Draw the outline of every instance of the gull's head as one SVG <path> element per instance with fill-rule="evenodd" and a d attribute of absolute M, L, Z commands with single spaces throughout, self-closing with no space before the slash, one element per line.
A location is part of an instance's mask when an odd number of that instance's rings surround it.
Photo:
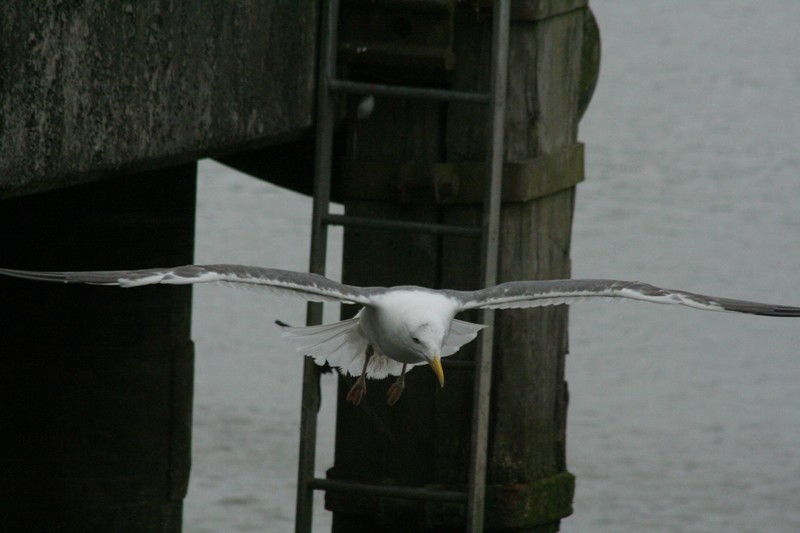
<path fill-rule="evenodd" d="M 364 315 L 365 325 L 378 347 L 389 357 L 397 361 L 408 364 L 416 364 L 427 362 L 431 367 L 439 382 L 443 387 L 444 379 L 441 361 L 443 347 L 457 308 L 457 301 L 438 292 L 416 287 L 396 287 L 376 300 L 373 308 Z"/>
<path fill-rule="evenodd" d="M 444 376 L 440 358 L 446 332 L 440 320 L 431 320 L 429 321 L 421 320 L 410 323 L 406 340 L 408 348 L 429 364 L 442 387 L 444 383 Z"/>

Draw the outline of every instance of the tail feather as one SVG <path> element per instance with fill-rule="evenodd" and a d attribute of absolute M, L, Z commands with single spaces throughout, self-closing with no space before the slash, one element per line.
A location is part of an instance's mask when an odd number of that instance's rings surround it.
<path fill-rule="evenodd" d="M 326 360 L 330 365 L 338 368 L 347 375 L 357 376 L 361 373 L 366 355 L 365 354 L 368 343 L 366 339 L 356 326 L 342 333 L 337 339 L 332 339 L 331 343 L 338 340 L 339 344 L 331 349 L 329 353 L 321 360 Z"/>
<path fill-rule="evenodd" d="M 282 326 L 283 331 L 282 336 L 291 340 L 297 346 L 298 351 L 303 350 L 320 351 L 325 348 L 327 348 L 329 343 L 351 329 L 358 326 L 359 322 L 359 317 L 357 316 L 351 319 L 330 324 L 314 326 L 296 327 Z"/>
<path fill-rule="evenodd" d="M 281 325 L 284 337 L 294 343 L 298 352 L 313 358 L 317 364 L 322 365 L 326 363 L 337 368 L 346 375 L 359 376 L 363 368 L 368 341 L 359 327 L 360 314 L 351 319 L 331 324 L 305 327 L 290 327 Z M 441 357 L 453 355 L 463 345 L 473 340 L 484 326 L 454 319 L 443 347 Z M 381 379 L 390 375 L 399 376 L 404 365 L 377 351 L 370 359 L 367 369 L 367 377 L 373 379 Z"/>
<path fill-rule="evenodd" d="M 283 336 L 295 344 L 297 352 L 312 357 L 318 365 L 328 364 L 339 369 L 345 375 L 359 376 L 364 364 L 368 342 L 359 327 L 360 318 L 358 314 L 351 319 L 331 324 L 303 327 L 283 327 Z M 377 357 L 372 357 L 368 370 L 368 377 L 373 378 L 385 377 L 386 373 L 381 371 L 375 372 L 369 371 Z"/>
<path fill-rule="evenodd" d="M 403 364 L 390 358 L 382 353 L 377 352 L 370 358 L 367 370 L 367 377 L 374 379 L 381 379 L 390 376 L 399 376 L 402 370 Z M 360 358 L 360 364 L 363 365 L 364 357 Z M 415 366 L 426 363 L 418 363 L 409 366 Z M 360 372 L 360 367 L 358 372 Z"/>

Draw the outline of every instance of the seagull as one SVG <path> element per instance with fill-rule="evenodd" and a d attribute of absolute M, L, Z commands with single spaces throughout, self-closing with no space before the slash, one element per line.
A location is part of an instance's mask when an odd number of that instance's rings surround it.
<path fill-rule="evenodd" d="M 775 317 L 800 317 L 800 308 L 709 296 L 678 290 L 665 289 L 642 282 L 598 279 L 580 279 L 513 281 L 473 291 L 437 290 L 417 286 L 361 287 L 336 282 L 321 275 L 261 267 L 225 264 L 214 264 L 132 270 L 67 272 L 48 272 L 0 269 L 0 274 L 37 281 L 117 286 L 127 288 L 157 284 L 177 285 L 219 282 L 241 287 L 262 289 L 285 296 L 290 296 L 316 302 L 333 302 L 361 305 L 361 309 L 353 318 L 331 324 L 303 327 L 282 326 L 284 336 L 296 344 L 297 351 L 313 358 L 318 365 L 327 364 L 357 378 L 346 399 L 357 406 L 367 392 L 366 379 L 381 379 L 390 375 L 398 376 L 387 392 L 387 402 L 393 406 L 402 395 L 405 386 L 404 379 L 409 367 L 426 364 L 431 367 L 440 385 L 445 385 L 441 359 L 455 353 L 464 345 L 474 339 L 485 326 L 455 319 L 455 314 L 472 309 L 523 308 L 567 304 L 594 298 L 617 298 L 664 304 L 675 304 L 702 310 L 732 312 Z"/>

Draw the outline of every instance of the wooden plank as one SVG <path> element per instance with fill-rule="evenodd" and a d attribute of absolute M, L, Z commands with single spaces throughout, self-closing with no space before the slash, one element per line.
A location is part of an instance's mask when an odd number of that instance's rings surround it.
<path fill-rule="evenodd" d="M 567 310 L 559 307 L 530 310 L 506 310 L 497 314 L 495 332 L 495 362 L 488 478 L 490 484 L 535 484 L 539 481 L 565 472 L 566 384 L 564 380 L 564 359 L 567 348 Z M 579 72 L 582 13 L 578 11 L 532 24 L 522 23 L 512 25 L 506 155 L 509 160 L 534 160 L 560 153 L 577 144 L 577 91 Z M 575 188 L 567 187 L 535 200 L 504 204 L 502 222 L 500 280 L 570 277 L 569 247 Z M 448 131 L 459 132 L 447 136 L 448 160 L 475 161 L 484 155 L 484 144 L 475 125 L 482 111 L 453 105 L 448 114 Z M 445 237 L 443 244 L 448 260 L 443 265 L 443 275 L 460 279 L 459 285 L 469 286 L 475 283 L 475 273 L 463 268 L 468 261 L 458 242 Z M 455 41 L 458 57 L 485 54 L 486 42 L 475 38 L 476 28 Z M 471 68 L 485 70 L 484 62 L 479 60 L 465 72 L 458 70 L 457 87 L 463 90 L 478 90 Z M 472 206 L 447 206 L 444 219 L 449 222 L 463 221 Z M 540 519 L 551 522 L 540 527 L 551 531 L 559 519 L 527 516 L 531 522 L 514 524 L 518 527 L 531 527 Z M 436 453 L 441 457 L 454 456 L 455 450 L 444 448 Z M 561 512 L 562 517 L 570 512 L 567 505 Z M 579 181 L 574 175 L 562 179 Z M 487 509 L 487 518 L 494 516 L 491 509 Z"/>
<path fill-rule="evenodd" d="M 353 378 L 340 378 L 338 397 L 335 462 L 327 477 L 336 479 L 424 487 L 435 482 L 437 470 L 429 444 L 435 440 L 434 397 L 449 391 L 440 389 L 434 375 L 427 369 L 421 368 L 407 374 L 405 394 L 393 408 L 386 405 L 386 392 L 394 378 L 368 382 L 368 393 L 358 408 L 354 407 L 343 399 L 353 383 Z M 346 228 L 344 238 L 343 281 L 363 285 L 390 285 L 409 284 L 436 287 L 439 268 L 439 238 L 431 235 L 393 232 L 377 233 L 364 228 Z M 398 164 L 408 161 L 434 162 L 439 154 L 440 122 L 440 104 L 424 101 L 380 100 L 370 120 L 351 124 L 348 157 L 358 160 L 384 160 Z M 408 515 L 408 509 L 418 507 L 419 503 L 361 497 L 331 492 L 326 495 L 326 507 L 334 511 L 333 532 L 372 531 L 381 523 L 413 523 L 414 517 Z M 437 209 L 432 199 L 415 199 L 408 203 L 378 201 L 345 201 L 345 210 L 348 215 L 438 223 Z M 343 313 L 353 313 L 358 310 L 345 305 Z M 385 176 L 375 175 L 373 180 L 382 181 Z"/>

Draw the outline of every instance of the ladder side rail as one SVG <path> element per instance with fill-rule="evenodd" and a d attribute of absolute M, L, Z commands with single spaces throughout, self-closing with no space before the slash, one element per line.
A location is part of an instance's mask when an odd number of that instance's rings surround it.
<path fill-rule="evenodd" d="M 483 225 L 484 235 L 482 265 L 482 287 L 490 286 L 497 283 L 502 180 L 502 174 L 505 151 L 504 145 L 510 23 L 510 0 L 495 0 L 493 17 L 492 37 L 491 100 L 490 109 Z M 473 401 L 473 412 L 470 465 L 467 507 L 467 533 L 478 533 L 483 531 L 485 512 L 485 498 L 487 457 L 494 329 L 494 310 L 483 310 L 481 322 L 488 326 L 481 336 L 481 341 L 477 355 Z"/>
<path fill-rule="evenodd" d="M 336 79 L 336 36 L 339 0 L 322 1 L 323 6 L 316 135 L 314 191 L 310 272 L 324 274 L 327 243 L 327 224 L 331 223 L 329 211 L 334 110 L 331 92 L 335 89 L 358 93 L 380 92 L 387 95 L 402 96 L 406 88 L 392 87 L 376 89 L 368 84 L 361 86 Z M 505 92 L 506 88 L 509 21 L 509 0 L 497 0 L 494 10 L 492 36 L 492 78 L 489 102 L 491 131 L 488 154 L 486 193 L 484 204 L 482 281 L 484 286 L 495 284 L 497 275 L 502 168 L 504 155 Z M 483 531 L 488 426 L 493 334 L 484 334 L 476 361 L 476 380 L 474 398 L 470 483 L 467 495 L 468 513 L 467 532 Z M 319 403 L 319 369 L 313 362 L 307 359 L 304 364 L 303 397 L 295 533 L 310 533 L 313 505 L 313 489 L 335 489 L 314 477 L 317 419 Z M 423 91 L 413 97 L 487 104 L 486 95 L 475 93 L 457 93 L 435 90 Z M 322 322 L 322 305 L 311 302 L 308 307 L 307 325 L 316 325 Z M 491 327 L 495 321 L 492 311 L 484 311 L 483 322 Z"/>
<path fill-rule="evenodd" d="M 309 272 L 324 275 L 327 251 L 327 226 L 322 220 L 329 210 L 331 183 L 331 167 L 334 121 L 334 104 L 328 83 L 336 74 L 336 56 L 338 0 L 322 1 L 320 41 L 321 51 L 318 72 L 318 91 L 317 98 L 313 212 Z M 320 369 L 311 358 L 304 358 L 301 409 L 299 454 L 295 525 L 295 533 L 311 533 L 313 516 L 313 490 L 309 483 L 314 477 L 317 434 L 317 417 L 320 404 Z M 323 312 L 322 303 L 308 303 L 306 325 L 321 325 Z"/>

